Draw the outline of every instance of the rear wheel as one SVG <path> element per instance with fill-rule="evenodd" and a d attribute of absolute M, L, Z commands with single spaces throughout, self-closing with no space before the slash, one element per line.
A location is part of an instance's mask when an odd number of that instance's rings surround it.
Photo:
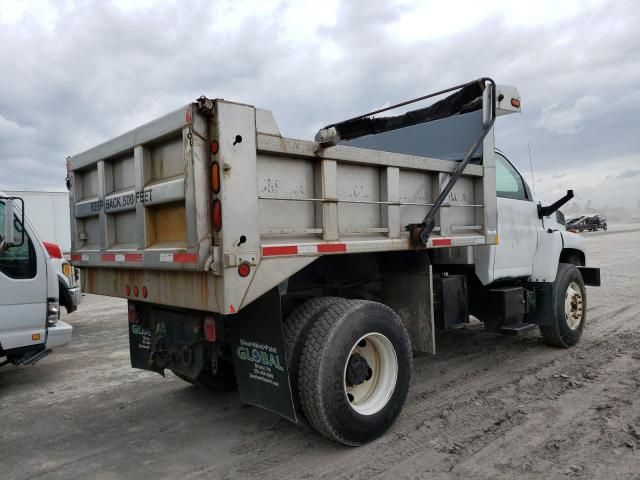
<path fill-rule="evenodd" d="M 300 358 L 305 338 L 309 330 L 314 323 L 327 308 L 337 303 L 349 301 L 338 297 L 316 297 L 305 302 L 296 308 L 285 320 L 283 330 L 286 359 L 289 374 L 291 389 L 296 410 L 300 411 L 300 403 L 298 389 L 298 370 Z"/>
<path fill-rule="evenodd" d="M 548 325 L 541 325 L 540 329 L 545 343 L 554 346 L 568 348 L 578 343 L 585 326 L 587 304 L 586 299 L 586 292 L 583 280 L 579 270 L 573 265 L 560 262 L 553 290 L 553 300 L 552 323 Z"/>
<path fill-rule="evenodd" d="M 309 331 L 303 347 L 299 370 L 300 397 L 303 410 L 310 424 L 320 433 L 333 440 L 349 445 L 361 445 L 381 436 L 396 420 L 404 404 L 408 391 L 412 367 L 412 355 L 409 337 L 399 316 L 391 309 L 379 303 L 366 301 L 335 303 L 323 313 Z"/>
<path fill-rule="evenodd" d="M 203 369 L 196 379 L 191 379 L 181 374 L 174 371 L 173 373 L 179 378 L 191 384 L 217 392 L 225 392 L 234 391 L 237 387 L 234 368 L 232 363 L 228 361 L 219 359 L 217 367 L 217 373 L 214 375 L 211 370 L 207 370 Z"/>

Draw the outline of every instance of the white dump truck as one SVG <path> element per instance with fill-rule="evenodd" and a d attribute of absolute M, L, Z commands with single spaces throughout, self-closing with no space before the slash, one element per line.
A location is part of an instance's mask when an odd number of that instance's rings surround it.
<path fill-rule="evenodd" d="M 283 137 L 271 112 L 248 105 L 203 97 L 173 112 L 69 159 L 68 168 L 72 225 L 72 263 L 82 269 L 87 292 L 128 299 L 131 366 L 163 373 L 168 369 L 187 382 L 218 390 L 237 387 L 242 402 L 263 407 L 296 422 L 302 415 L 317 432 L 348 445 L 360 445 L 382 435 L 399 415 L 408 394 L 414 352 L 435 353 L 435 332 L 467 323 L 471 314 L 492 331 L 516 334 L 538 327 L 546 344 L 567 348 L 578 342 L 585 324 L 586 285 L 599 285 L 599 269 L 586 267 L 584 240 L 566 231 L 559 208 L 572 194 L 547 207 L 536 202 L 522 176 L 494 145 L 495 117 L 520 111 L 518 91 L 484 78 L 324 127 L 313 142 Z M 442 96 L 438 102 L 395 116 L 380 116 L 384 111 Z"/>
<path fill-rule="evenodd" d="M 44 245 L 40 240 L 34 228 L 26 219 L 23 198 L 0 192 L 0 367 L 8 364 L 21 365 L 32 365 L 46 356 L 54 349 L 61 347 L 71 340 L 72 326 L 60 320 L 60 281 L 58 271 Z M 79 289 L 69 288 L 66 295 L 73 295 Z"/>

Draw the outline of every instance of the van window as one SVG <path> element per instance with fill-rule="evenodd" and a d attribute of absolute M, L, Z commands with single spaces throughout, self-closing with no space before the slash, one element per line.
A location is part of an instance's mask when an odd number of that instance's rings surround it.
<path fill-rule="evenodd" d="M 25 231 L 25 240 L 22 245 L 10 248 L 0 253 L 0 272 L 11 278 L 18 279 L 27 279 L 35 277 L 37 269 L 36 257 L 34 247 L 31 241 Z M 5 220 L 5 206 L 4 202 L 0 202 L 0 225 L 3 225 Z M 23 226 L 16 217 L 15 222 L 15 228 L 16 236 L 21 235 Z"/>
<path fill-rule="evenodd" d="M 496 160 L 495 164 L 496 172 L 496 184 L 497 196 L 505 198 L 520 200 L 529 200 L 527 191 L 525 188 L 523 179 L 517 171 L 509 162 L 506 158 L 499 154 L 496 154 Z"/>

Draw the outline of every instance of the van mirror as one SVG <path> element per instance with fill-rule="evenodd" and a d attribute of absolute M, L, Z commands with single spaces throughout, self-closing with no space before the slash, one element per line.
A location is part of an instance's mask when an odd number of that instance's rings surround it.
<path fill-rule="evenodd" d="M 13 197 L 0 197 L 1 200 L 4 200 L 4 221 L 0 226 L 0 253 L 14 246 L 21 246 L 24 242 L 24 205 L 21 198 Z M 16 199 L 22 203 L 21 215 L 22 219 L 20 223 L 19 233 L 21 238 L 16 241 L 16 225 L 15 216 L 16 210 L 15 205 Z"/>

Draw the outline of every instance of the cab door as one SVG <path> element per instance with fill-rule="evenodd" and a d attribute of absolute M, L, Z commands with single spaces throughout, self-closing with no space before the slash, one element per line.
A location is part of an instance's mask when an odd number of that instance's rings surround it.
<path fill-rule="evenodd" d="M 525 182 L 520 174 L 502 154 L 496 152 L 496 177 L 498 220 L 498 230 L 499 242 L 495 247 L 493 281 L 508 278 L 529 277 L 533 270 L 533 262 L 538 240 L 538 234 L 543 228 L 541 221 L 538 217 L 537 207 Z"/>
<path fill-rule="evenodd" d="M 14 224 L 16 243 L 20 243 L 24 231 L 24 241 L 21 245 L 15 246 L 0 252 L 0 347 L 5 351 L 22 347 L 28 347 L 44 343 L 46 339 L 47 283 L 46 261 L 44 253 L 35 239 L 33 233 L 15 217 Z M 4 225 L 5 217 L 5 202 L 0 199 L 0 225 Z"/>

